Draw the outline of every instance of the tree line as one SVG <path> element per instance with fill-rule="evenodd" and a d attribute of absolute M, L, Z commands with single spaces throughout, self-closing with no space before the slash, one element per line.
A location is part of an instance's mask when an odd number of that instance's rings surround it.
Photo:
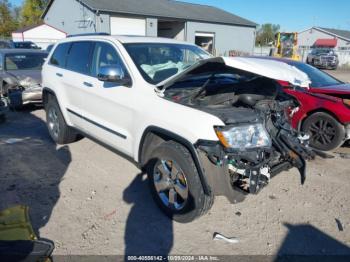
<path fill-rule="evenodd" d="M 12 32 L 18 29 L 23 27 L 30 26 L 38 24 L 42 21 L 41 16 L 45 8 L 49 1 L 50 0 L 25 0 L 21 6 L 12 6 L 8 0 L 0 0 L 0 37 L 10 37 Z"/>
<path fill-rule="evenodd" d="M 256 40 L 256 46 L 267 46 L 274 41 L 275 37 L 275 36 L 280 30 L 280 25 L 276 24 L 266 23 L 268 24 L 264 24 L 260 25 L 257 29 Z"/>

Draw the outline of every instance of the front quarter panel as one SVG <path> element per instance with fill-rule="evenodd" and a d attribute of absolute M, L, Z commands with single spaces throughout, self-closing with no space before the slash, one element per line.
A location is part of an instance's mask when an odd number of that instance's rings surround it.
<path fill-rule="evenodd" d="M 166 130 L 179 136 L 186 140 L 191 144 L 195 144 L 199 139 L 215 141 L 218 141 L 214 128 L 214 126 L 224 126 L 225 124 L 217 117 L 201 111 L 173 102 L 167 100 L 158 96 L 153 90 L 149 95 L 148 99 L 144 97 L 142 104 L 136 112 L 135 123 L 137 123 L 135 136 L 134 151 L 134 157 L 137 162 L 139 160 L 138 152 L 142 138 L 146 129 L 149 127 L 157 127 Z"/>

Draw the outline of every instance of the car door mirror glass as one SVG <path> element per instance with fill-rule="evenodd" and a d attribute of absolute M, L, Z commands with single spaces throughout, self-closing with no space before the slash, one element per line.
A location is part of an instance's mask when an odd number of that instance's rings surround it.
<path fill-rule="evenodd" d="M 113 65 L 115 66 L 104 66 L 99 68 L 99 71 L 97 76 L 100 81 L 106 82 L 110 82 L 123 84 L 129 81 L 130 80 L 128 76 L 126 76 L 121 66 L 117 65 Z"/>

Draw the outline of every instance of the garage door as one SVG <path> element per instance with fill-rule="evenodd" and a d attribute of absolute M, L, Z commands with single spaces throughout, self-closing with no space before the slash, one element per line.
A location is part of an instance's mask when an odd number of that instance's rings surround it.
<path fill-rule="evenodd" d="M 111 24 L 110 22 L 111 28 L 111 34 L 114 35 L 138 35 L 145 36 L 146 34 L 146 23 L 145 19 L 126 18 L 116 17 L 111 17 Z"/>

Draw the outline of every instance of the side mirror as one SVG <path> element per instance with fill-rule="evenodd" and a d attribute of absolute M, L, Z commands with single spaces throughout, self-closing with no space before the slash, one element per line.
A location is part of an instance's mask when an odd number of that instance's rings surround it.
<path fill-rule="evenodd" d="M 112 65 L 114 66 L 107 66 L 101 67 L 98 73 L 97 78 L 101 81 L 106 82 L 117 83 L 121 84 L 121 85 L 130 83 L 131 81 L 129 77 L 125 75 L 124 71 L 121 66 L 117 65 Z"/>

